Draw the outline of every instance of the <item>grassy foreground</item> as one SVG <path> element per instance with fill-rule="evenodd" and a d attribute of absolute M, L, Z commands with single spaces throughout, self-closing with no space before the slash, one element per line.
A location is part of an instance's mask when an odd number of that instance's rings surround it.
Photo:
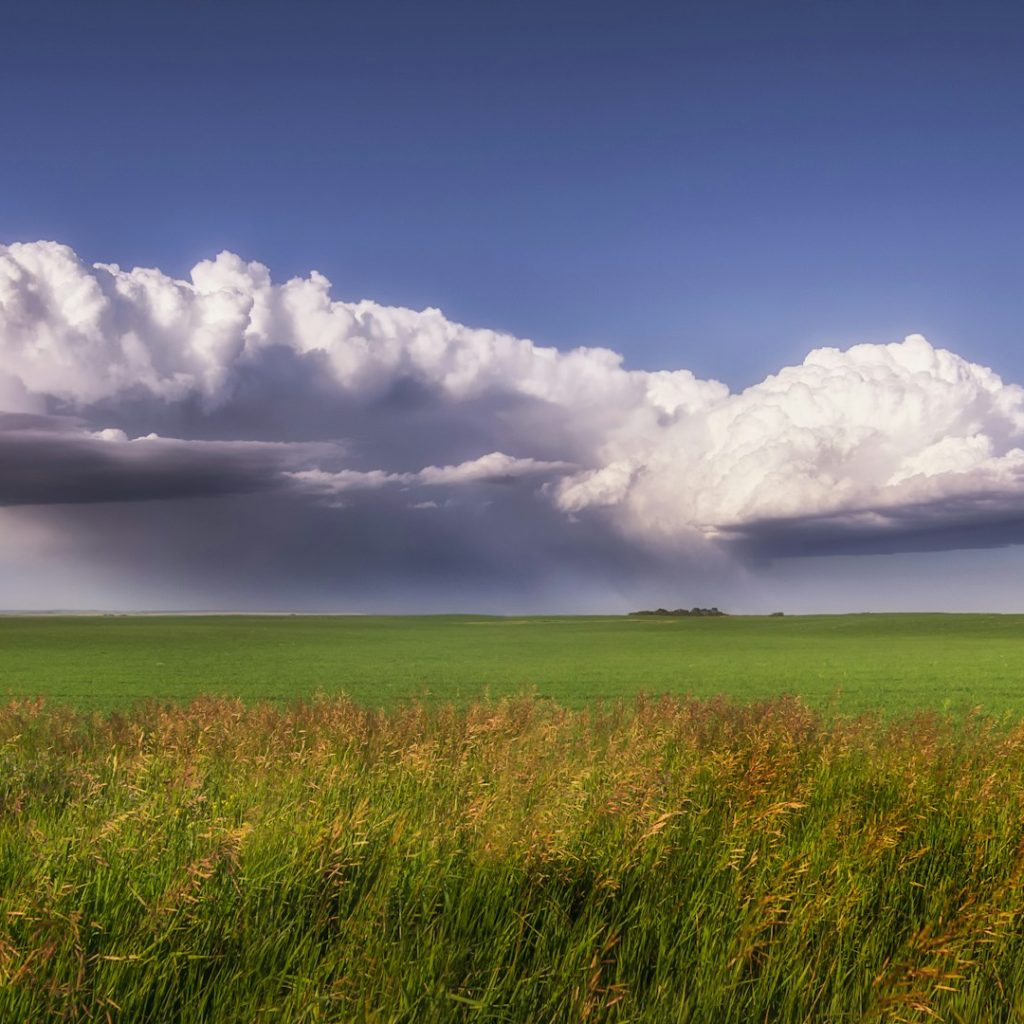
<path fill-rule="evenodd" d="M 148 706 L 104 717 L 22 703 L 0 710 L 0 1020 L 95 1022 L 541 1021 L 776 1022 L 910 1021 L 991 1022 L 1024 1020 L 1024 725 L 978 717 L 824 718 L 793 699 L 751 704 L 666 699 L 575 711 L 529 698 L 454 708 L 412 705 L 383 714 L 338 699 L 280 707 L 210 699 L 183 706 Z"/>
<path fill-rule="evenodd" d="M 1024 713 L 1024 615 L 871 615 L 678 619 L 608 617 L 492 618 L 477 616 L 389 617 L 0 617 L 0 699 L 41 697 L 87 709 L 123 709 L 142 699 L 183 700 L 213 694 L 253 701 L 289 701 L 321 693 L 344 694 L 371 706 L 392 707 L 412 697 L 459 703 L 530 692 L 576 708 L 601 700 L 631 699 L 641 692 L 709 697 L 723 692 L 748 701 L 794 692 L 811 705 L 855 712 L 879 708 L 902 713 L 924 708 Z"/>

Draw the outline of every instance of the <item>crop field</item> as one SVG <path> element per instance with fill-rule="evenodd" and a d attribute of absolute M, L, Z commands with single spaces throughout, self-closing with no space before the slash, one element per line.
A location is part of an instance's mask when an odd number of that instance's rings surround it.
<path fill-rule="evenodd" d="M 281 702 L 317 694 L 344 695 L 372 707 L 392 707 L 410 698 L 467 703 L 480 697 L 531 694 L 570 706 L 667 693 L 703 697 L 725 694 L 748 701 L 792 693 L 813 706 L 849 712 L 879 709 L 896 712 L 930 708 L 962 711 L 979 705 L 990 713 L 1024 713 L 1024 615 L 880 615 L 786 617 L 744 617 L 677 619 L 608 617 L 507 619 L 476 617 L 74 617 L 0 618 L 0 698 L 36 698 L 104 711 L 126 707 L 142 699 L 187 700 L 204 694 Z"/>
<path fill-rule="evenodd" d="M 798 1024 L 943 1020 L 954 1024 L 1024 1021 L 1024 619 L 1012 616 L 870 616 L 789 619 L 175 618 L 6 618 L 0 629 L 0 1022 L 232 1024 L 386 1022 Z"/>

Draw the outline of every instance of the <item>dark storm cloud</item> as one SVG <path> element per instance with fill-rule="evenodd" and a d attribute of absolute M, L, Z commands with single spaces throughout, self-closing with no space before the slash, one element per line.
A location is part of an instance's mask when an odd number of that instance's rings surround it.
<path fill-rule="evenodd" d="M 354 468 L 409 472 L 437 462 L 459 463 L 499 449 L 523 452 L 545 461 L 559 461 L 586 453 L 590 439 L 580 438 L 581 428 L 560 406 L 540 398 L 494 388 L 453 401 L 437 383 L 402 375 L 370 393 L 341 390 L 325 365 L 323 352 L 298 353 L 282 345 L 271 345 L 237 368 L 229 388 L 213 406 L 194 393 L 175 401 L 156 401 L 145 389 L 135 388 L 89 406 L 90 421 L 125 430 L 132 437 L 152 431 L 167 437 L 226 441 L 257 440 L 291 443 L 318 441 L 343 445 Z M 73 403 L 50 401 L 53 411 L 72 416 L 80 411 Z"/>
<path fill-rule="evenodd" d="M 699 570 L 639 549 L 597 522 L 570 523 L 522 481 L 501 485 L 482 484 L 459 489 L 460 494 L 437 495 L 433 507 L 417 507 L 402 490 L 366 492 L 341 507 L 311 502 L 292 492 L 280 490 L 191 501 L 185 509 L 170 502 L 79 506 L 72 517 L 59 507 L 45 510 L 46 520 L 72 531 L 77 546 L 105 565 L 130 567 L 138 586 L 170 595 L 172 605 L 212 608 L 377 611 L 452 610 L 522 611 L 527 608 L 605 608 L 610 599 L 641 607 L 655 587 L 672 596 L 699 577 Z M 694 582 L 691 603 L 698 601 L 702 589 Z"/>
<path fill-rule="evenodd" d="M 720 542 L 737 556 L 756 564 L 776 558 L 887 554 L 992 548 L 1024 543 L 1024 504 L 1019 493 L 1001 494 L 982 493 L 949 498 L 938 505 L 932 504 L 891 509 L 869 509 L 838 514 L 757 521 L 720 532 Z"/>
<path fill-rule="evenodd" d="M 86 431 L 78 421 L 59 417 L 0 415 L 0 505 L 71 505 L 95 503 L 156 501 L 264 491 L 291 485 L 284 471 L 304 465 L 315 452 L 317 447 L 260 443 L 200 442 L 158 438 L 128 439 L 114 431 L 99 434 Z"/>

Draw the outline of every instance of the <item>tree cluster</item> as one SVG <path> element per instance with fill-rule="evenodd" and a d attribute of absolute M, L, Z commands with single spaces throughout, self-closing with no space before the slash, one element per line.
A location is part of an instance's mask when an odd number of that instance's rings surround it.
<path fill-rule="evenodd" d="M 642 610 L 628 613 L 632 616 L 659 616 L 680 617 L 723 616 L 727 614 L 716 607 L 707 608 L 699 607 L 689 609 L 681 608 L 670 610 L 663 608 L 652 610 Z"/>

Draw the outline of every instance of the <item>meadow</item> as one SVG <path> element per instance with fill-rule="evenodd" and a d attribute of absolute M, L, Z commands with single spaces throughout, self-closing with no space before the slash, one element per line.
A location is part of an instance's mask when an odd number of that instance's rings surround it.
<path fill-rule="evenodd" d="M 414 704 L 393 712 L 374 712 L 340 699 L 280 707 L 213 699 L 102 716 L 23 703 L 0 712 L 0 1019 L 4 1021 L 143 1022 L 687 1022 L 1020 1021 L 1024 1015 L 1024 728 L 978 717 L 826 718 L 789 698 L 754 704 L 673 699 L 579 711 L 525 698 L 458 709 Z"/>
<path fill-rule="evenodd" d="M 1024 1021 L 1024 707 L 1020 694 L 1023 618 L 1006 616 L 852 616 L 846 618 L 669 620 L 592 619 L 20 618 L 0 624 L 0 1022 L 179 1022 L 183 1024 L 414 1022 L 789 1024 L 940 1020 L 960 1024 Z"/>
<path fill-rule="evenodd" d="M 185 700 L 212 695 L 281 702 L 318 694 L 347 695 L 360 704 L 391 708 L 412 697 L 465 704 L 480 698 L 531 694 L 579 709 L 599 700 L 631 699 L 639 694 L 731 695 L 746 701 L 793 693 L 812 706 L 852 712 L 881 708 L 893 712 L 930 708 L 962 711 L 978 705 L 993 713 L 1024 713 L 1024 615 L 851 615 L 833 616 L 668 619 L 612 617 L 549 618 L 425 617 L 0 617 L 0 698 L 44 698 L 50 703 L 68 703 L 85 710 L 114 710 L 144 699 Z"/>

